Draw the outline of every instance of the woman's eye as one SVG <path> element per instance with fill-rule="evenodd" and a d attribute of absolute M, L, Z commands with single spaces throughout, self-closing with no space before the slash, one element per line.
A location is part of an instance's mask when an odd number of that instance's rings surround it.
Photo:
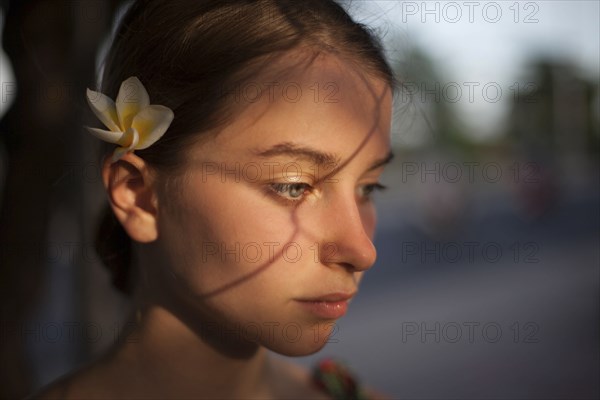
<path fill-rule="evenodd" d="M 371 196 L 373 192 L 377 191 L 381 191 L 387 189 L 387 187 L 379 183 L 372 183 L 374 184 L 369 184 L 362 186 L 358 189 L 360 190 L 359 196 L 363 198 L 370 199 Z"/>
<path fill-rule="evenodd" d="M 280 196 L 293 201 L 297 201 L 301 199 L 307 190 L 308 191 L 310 189 L 310 185 L 303 183 L 274 183 L 270 185 L 271 189 L 277 193 Z"/>

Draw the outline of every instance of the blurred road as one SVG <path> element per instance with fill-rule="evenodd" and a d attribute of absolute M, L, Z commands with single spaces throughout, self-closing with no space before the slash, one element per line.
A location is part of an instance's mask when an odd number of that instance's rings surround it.
<path fill-rule="evenodd" d="M 363 381 L 397 398 L 408 399 L 507 399 L 540 398 L 567 399 L 599 397 L 599 305 L 600 225 L 598 192 L 588 191 L 583 194 L 563 196 L 548 214 L 538 219 L 524 218 L 503 199 L 486 201 L 487 212 L 472 212 L 460 223 L 460 230 L 436 236 L 402 220 L 414 220 L 410 209 L 386 205 L 380 212 L 382 223 L 376 240 L 379 255 L 376 266 L 368 272 L 348 314 L 340 320 L 332 342 L 316 355 L 295 360 L 308 367 L 324 356 L 334 356 L 346 361 Z"/>

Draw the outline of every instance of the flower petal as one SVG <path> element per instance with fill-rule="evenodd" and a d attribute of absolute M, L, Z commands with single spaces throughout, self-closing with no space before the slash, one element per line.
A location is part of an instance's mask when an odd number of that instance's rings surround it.
<path fill-rule="evenodd" d="M 106 127 L 113 131 L 121 131 L 115 104 L 112 99 L 101 93 L 88 89 L 87 88 L 86 95 L 87 102 L 94 113 Z"/>
<path fill-rule="evenodd" d="M 127 147 L 122 146 L 115 149 L 113 153 L 112 161 L 113 163 L 117 161 L 124 155 L 129 152 L 133 152 L 135 148 L 139 141 L 139 134 L 134 128 L 130 128 L 123 136 L 124 136 L 123 142 L 127 142 L 129 143 Z"/>
<path fill-rule="evenodd" d="M 118 132 L 104 130 L 96 128 L 86 127 L 94 136 L 104 141 L 111 143 L 117 144 L 121 144 L 125 136 L 124 132 Z"/>
<path fill-rule="evenodd" d="M 150 104 L 148 93 L 137 77 L 130 77 L 122 83 L 116 100 L 116 109 L 122 130 L 125 131 L 130 128 L 134 116 Z"/>
<path fill-rule="evenodd" d="M 138 144 L 140 139 L 140 135 L 139 134 L 135 128 L 130 128 L 128 132 L 131 132 L 132 137 L 131 138 L 131 142 L 127 148 L 128 150 L 133 151 L 136 147 Z"/>
<path fill-rule="evenodd" d="M 172 110 L 167 107 L 159 105 L 149 105 L 133 118 L 132 127 L 137 130 L 140 136 L 138 146 L 137 144 L 136 149 L 145 149 L 157 141 L 166 132 L 174 117 Z"/>

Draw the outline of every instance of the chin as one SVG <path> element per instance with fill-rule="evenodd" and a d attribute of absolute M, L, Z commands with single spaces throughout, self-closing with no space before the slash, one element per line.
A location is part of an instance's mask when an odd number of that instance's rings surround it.
<path fill-rule="evenodd" d="M 307 356 L 315 353 L 321 350 L 329 341 L 334 339 L 331 336 L 334 331 L 335 326 L 334 322 L 316 324 L 309 327 L 305 327 L 301 330 L 296 330 L 291 334 L 291 329 L 280 331 L 281 335 L 275 335 L 274 340 L 263 341 L 261 345 L 279 354 L 292 357 Z"/>
<path fill-rule="evenodd" d="M 310 343 L 290 343 L 276 344 L 269 346 L 264 346 L 272 351 L 285 356 L 294 357 L 308 356 L 318 352 L 325 346 L 326 342 L 320 343 L 315 343 L 311 341 Z"/>

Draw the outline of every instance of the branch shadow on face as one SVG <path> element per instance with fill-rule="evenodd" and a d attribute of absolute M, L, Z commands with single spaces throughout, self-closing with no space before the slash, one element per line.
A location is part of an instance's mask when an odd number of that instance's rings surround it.
<path fill-rule="evenodd" d="M 228 356 L 238 358 L 249 358 L 257 351 L 260 345 L 250 340 L 242 340 L 234 335 L 230 337 L 222 334 L 224 329 L 239 330 L 239 326 L 233 325 L 222 317 L 204 309 L 200 310 L 198 305 L 244 284 L 257 277 L 283 258 L 284 245 L 261 265 L 244 275 L 224 283 L 220 286 L 208 292 L 199 294 L 189 291 L 179 297 L 184 300 L 185 305 L 175 302 L 165 301 L 162 305 L 193 330 L 200 337 L 219 352 Z M 377 89 L 368 75 L 359 71 L 358 75 L 368 94 L 372 98 L 374 105 L 372 124 L 358 145 L 349 156 L 324 175 L 317 178 L 317 184 L 331 178 L 349 165 L 360 153 L 377 132 L 383 110 L 383 104 L 391 89 L 390 85 L 384 85 L 382 90 Z M 318 237 L 309 234 L 302 225 L 298 215 L 299 202 L 293 209 L 290 215 L 290 222 L 294 228 L 292 233 L 283 243 L 292 243 L 303 234 L 318 242 Z M 208 320 L 222 325 L 220 329 L 207 330 L 206 325 Z M 266 110 L 258 115 L 257 120 L 266 114 Z M 315 58 L 305 65 L 310 65 Z"/>

